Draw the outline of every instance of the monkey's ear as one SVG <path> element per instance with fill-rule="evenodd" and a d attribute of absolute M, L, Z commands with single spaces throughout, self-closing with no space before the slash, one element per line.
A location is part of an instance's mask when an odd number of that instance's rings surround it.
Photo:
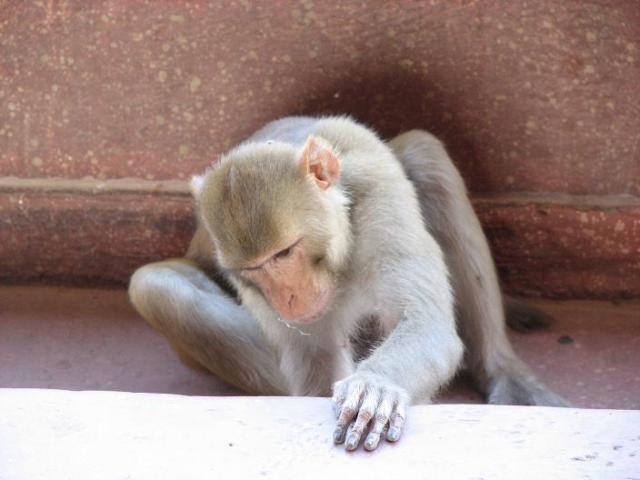
<path fill-rule="evenodd" d="M 193 197 L 197 199 L 200 195 L 201 194 L 204 182 L 204 175 L 198 176 L 196 175 L 191 178 L 190 185 L 190 189 L 192 193 Z"/>
<path fill-rule="evenodd" d="M 338 181 L 340 170 L 339 161 L 328 142 L 318 137 L 309 136 L 303 148 L 298 160 L 298 167 L 300 172 L 304 175 L 312 175 L 316 183 L 322 190 L 326 190 Z"/>

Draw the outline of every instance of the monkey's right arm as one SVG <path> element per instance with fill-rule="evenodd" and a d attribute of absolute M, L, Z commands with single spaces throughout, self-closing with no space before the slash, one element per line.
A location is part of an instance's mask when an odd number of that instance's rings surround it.
<path fill-rule="evenodd" d="M 335 439 L 338 444 L 346 440 L 346 449 L 355 449 L 368 426 L 370 426 L 364 445 L 367 450 L 375 449 L 384 430 L 388 424 L 387 440 L 394 441 L 399 438 L 406 414 L 406 408 L 411 401 L 430 399 L 453 377 L 461 361 L 463 350 L 462 343 L 456 332 L 452 297 L 442 256 L 436 242 L 429 238 L 426 250 L 432 254 L 412 255 L 409 259 L 388 264 L 376 282 L 377 287 L 384 289 L 382 318 L 393 323 L 386 328 L 393 328 L 388 337 L 360 364 L 353 375 L 335 384 L 334 399 L 339 411 Z M 347 433 L 347 427 L 353 422 L 352 426 Z"/>

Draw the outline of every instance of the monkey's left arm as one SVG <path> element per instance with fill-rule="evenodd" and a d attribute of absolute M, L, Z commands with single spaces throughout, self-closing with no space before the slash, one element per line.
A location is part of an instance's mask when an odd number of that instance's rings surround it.
<path fill-rule="evenodd" d="M 455 373 L 462 359 L 463 345 L 456 332 L 452 298 L 444 267 L 439 268 L 438 261 L 428 269 L 426 261 L 417 266 L 415 260 L 393 269 L 396 273 L 385 279 L 383 285 L 392 285 L 388 302 L 390 313 L 400 320 L 387 338 L 368 358 L 361 362 L 354 374 L 335 384 L 333 398 L 338 419 L 333 441 L 337 443 L 346 442 L 346 448 L 351 451 L 357 447 L 368 426 L 370 427 L 364 443 L 364 449 L 371 450 L 376 448 L 385 430 L 387 441 L 396 441 L 400 436 L 409 403 L 419 398 L 430 399 Z"/>

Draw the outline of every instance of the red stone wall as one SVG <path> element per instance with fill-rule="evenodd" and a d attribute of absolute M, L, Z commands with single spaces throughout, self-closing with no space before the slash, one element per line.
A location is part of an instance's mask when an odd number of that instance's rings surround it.
<path fill-rule="evenodd" d="M 148 260 L 181 253 L 192 226 L 189 198 L 171 181 L 186 179 L 267 120 L 289 114 L 349 113 L 389 136 L 410 128 L 425 128 L 442 137 L 466 179 L 490 238 L 506 288 L 515 292 L 559 296 L 640 297 L 640 5 L 636 0 L 602 1 L 336 1 L 60 1 L 9 1 L 0 4 L 0 277 L 8 281 L 34 280 L 124 283 L 131 269 Z"/>

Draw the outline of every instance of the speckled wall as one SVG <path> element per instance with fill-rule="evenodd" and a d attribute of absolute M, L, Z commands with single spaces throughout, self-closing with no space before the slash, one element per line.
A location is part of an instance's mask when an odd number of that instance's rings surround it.
<path fill-rule="evenodd" d="M 626 279 L 640 276 L 640 6 L 638 0 L 590 1 L 312 1 L 20 1 L 0 3 L 0 176 L 0 259 L 6 259 L 5 278 L 78 278 L 101 279 L 101 267 L 110 281 L 123 282 L 131 268 L 145 260 L 181 252 L 191 227 L 188 200 L 182 193 L 166 194 L 167 181 L 186 179 L 266 121 L 286 114 L 349 113 L 389 136 L 413 127 L 431 130 L 445 141 L 475 197 L 507 285 L 516 291 L 565 295 L 640 295 L 640 281 Z M 565 261 L 564 274 L 585 273 L 563 290 L 564 276 L 550 292 L 544 289 L 556 263 L 554 255 Z M 110 180 L 135 178 L 139 187 L 111 188 Z M 33 244 L 53 239 L 55 246 L 45 255 Z M 557 206 L 579 212 L 568 222 Z M 74 252 L 87 256 L 80 266 L 73 264 Z M 62 184 L 43 181 L 55 177 L 76 180 Z M 102 180 L 112 194 L 98 198 Z M 584 249 L 607 247 L 604 257 Z M 612 270 L 601 279 L 601 264 Z M 533 276 L 519 277 L 524 265 Z M 178 201 L 180 214 L 170 209 Z M 518 251 L 528 241 L 528 253 Z M 514 211 L 499 216 L 506 206 Z"/>

